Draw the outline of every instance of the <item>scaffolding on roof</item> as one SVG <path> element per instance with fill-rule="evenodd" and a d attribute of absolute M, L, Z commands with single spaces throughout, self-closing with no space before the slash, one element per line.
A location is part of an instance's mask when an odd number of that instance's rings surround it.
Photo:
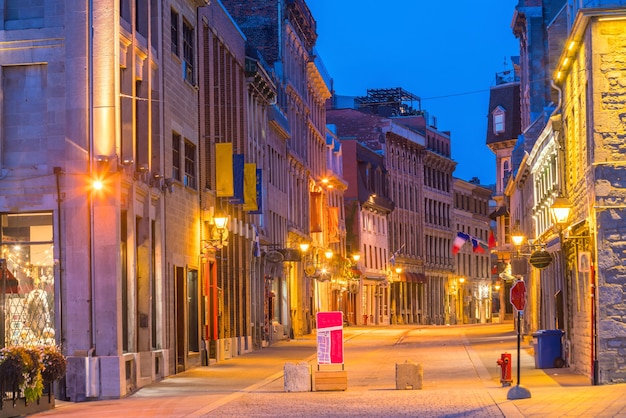
<path fill-rule="evenodd" d="M 422 113 L 421 108 L 421 98 L 401 88 L 388 88 L 386 89 L 367 89 L 367 96 L 356 97 L 355 101 L 358 102 L 360 107 L 367 107 L 388 106 L 397 109 L 399 115 L 417 114 Z M 417 108 L 413 105 L 417 101 Z"/>

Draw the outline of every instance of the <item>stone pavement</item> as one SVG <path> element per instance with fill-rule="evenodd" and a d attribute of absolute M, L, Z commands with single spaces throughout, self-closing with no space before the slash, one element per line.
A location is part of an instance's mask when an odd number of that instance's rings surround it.
<path fill-rule="evenodd" d="M 270 417 L 289 416 L 312 417 L 351 416 L 392 417 L 613 417 L 626 416 L 626 384 L 591 386 L 586 378 L 575 374 L 569 369 L 535 369 L 533 353 L 528 342 L 523 342 L 521 353 L 521 384 L 532 393 L 529 399 L 507 400 L 509 388 L 501 386 L 496 361 L 502 352 L 512 353 L 514 385 L 516 383 L 517 339 L 511 323 L 455 326 L 436 326 L 348 327 L 344 329 L 345 366 L 348 373 L 348 390 L 336 392 L 284 392 L 283 368 L 286 362 L 315 364 L 315 336 L 280 342 L 268 348 L 205 367 L 200 367 L 172 376 L 143 388 L 125 399 L 78 403 L 58 402 L 54 410 L 32 415 L 38 417 Z M 395 390 L 395 365 L 407 359 L 418 360 L 424 367 L 423 390 Z"/>

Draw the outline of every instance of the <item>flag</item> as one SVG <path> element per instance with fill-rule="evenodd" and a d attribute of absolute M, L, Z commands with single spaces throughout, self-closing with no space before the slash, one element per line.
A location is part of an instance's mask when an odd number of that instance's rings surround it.
<path fill-rule="evenodd" d="M 233 204 L 240 204 L 244 203 L 244 164 L 245 158 L 244 154 L 232 154 L 233 166 L 233 198 L 229 200 Z"/>
<path fill-rule="evenodd" d="M 220 143 L 215 144 L 216 152 L 215 150 L 216 180 L 216 197 L 232 197 L 234 193 L 233 166 L 233 150 L 232 143 Z"/>
<path fill-rule="evenodd" d="M 339 231 L 339 207 L 328 207 L 328 243 L 340 242 Z"/>
<path fill-rule="evenodd" d="M 323 232 L 322 215 L 322 196 L 321 192 L 316 192 L 310 191 L 310 232 Z"/>
<path fill-rule="evenodd" d="M 262 192 L 263 194 L 262 185 L 262 169 L 256 168 L 256 178 L 255 193 L 256 205 L 257 209 L 255 210 L 249 211 L 249 214 L 262 214 L 263 210 L 262 203 L 263 199 Z"/>
<path fill-rule="evenodd" d="M 257 171 L 255 163 L 246 163 L 244 166 L 243 191 L 243 211 L 255 211 L 258 209 L 257 194 Z"/>
<path fill-rule="evenodd" d="M 471 240 L 474 254 L 475 253 L 484 253 L 486 252 L 484 246 L 477 238 L 471 237 Z"/>
<path fill-rule="evenodd" d="M 255 224 L 251 224 L 254 231 L 254 239 L 252 245 L 252 255 L 255 257 L 261 257 L 260 244 L 258 230 L 257 226 Z"/>
<path fill-rule="evenodd" d="M 394 252 L 392 254 L 389 261 L 392 267 L 396 266 L 395 265 L 396 255 L 404 248 L 405 244 L 402 244 L 401 247 L 400 247 Z"/>
<path fill-rule="evenodd" d="M 491 249 L 495 247 L 496 247 L 497 244 L 495 236 L 493 231 L 490 227 L 490 230 L 488 240 L 488 248 Z"/>
<path fill-rule="evenodd" d="M 456 255 L 465 243 L 470 239 L 469 235 L 461 232 L 457 232 L 457 236 L 454 241 L 453 243 L 452 254 Z"/>

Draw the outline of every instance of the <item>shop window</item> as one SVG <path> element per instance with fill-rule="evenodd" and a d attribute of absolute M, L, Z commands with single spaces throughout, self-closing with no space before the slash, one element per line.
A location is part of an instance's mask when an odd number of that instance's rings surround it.
<path fill-rule="evenodd" d="M 52 213 L 39 213 L 1 214 L 1 218 L 2 273 L 0 281 L 0 291 L 5 302 L 6 334 L 0 337 L 0 346 L 31 346 L 55 344 L 55 265 L 53 249 L 53 232 Z"/>

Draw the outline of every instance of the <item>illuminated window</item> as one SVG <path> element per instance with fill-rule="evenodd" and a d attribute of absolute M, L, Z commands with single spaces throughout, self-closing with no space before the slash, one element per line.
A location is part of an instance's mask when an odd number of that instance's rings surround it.
<path fill-rule="evenodd" d="M 500 105 L 492 112 L 493 122 L 493 131 L 496 135 L 505 132 L 506 127 L 505 124 L 505 117 L 506 113 L 504 109 Z"/>
<path fill-rule="evenodd" d="M 55 262 L 53 244 L 53 223 L 52 212 L 41 213 L 17 213 L 0 215 L 0 233 L 1 237 L 4 301 L 8 312 L 6 325 L 8 330 L 3 341 L 6 346 L 24 346 L 55 345 Z"/>

